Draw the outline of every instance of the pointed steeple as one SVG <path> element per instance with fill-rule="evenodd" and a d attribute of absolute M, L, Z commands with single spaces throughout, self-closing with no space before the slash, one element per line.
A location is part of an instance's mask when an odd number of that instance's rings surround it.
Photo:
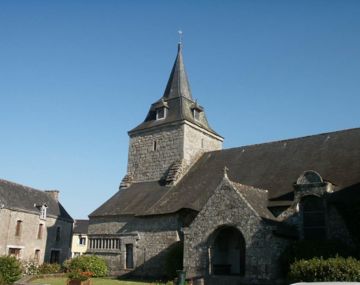
<path fill-rule="evenodd" d="M 188 99 L 192 100 L 191 90 L 183 61 L 182 50 L 182 44 L 180 41 L 178 44 L 178 50 L 176 58 L 163 96 L 163 98 L 167 99 L 179 97 L 184 97 Z"/>

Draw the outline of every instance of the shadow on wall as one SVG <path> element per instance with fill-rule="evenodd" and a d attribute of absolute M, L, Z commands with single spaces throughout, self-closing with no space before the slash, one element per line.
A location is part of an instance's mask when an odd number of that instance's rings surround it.
<path fill-rule="evenodd" d="M 72 222 L 66 221 L 56 220 L 55 224 L 45 229 L 46 225 L 46 222 L 39 224 L 38 234 L 38 238 L 46 238 L 45 253 L 44 258 L 44 262 L 51 263 L 57 263 L 61 264 L 67 259 L 71 257 L 71 248 L 72 226 Z M 45 231 L 47 231 L 47 235 L 46 235 Z"/>

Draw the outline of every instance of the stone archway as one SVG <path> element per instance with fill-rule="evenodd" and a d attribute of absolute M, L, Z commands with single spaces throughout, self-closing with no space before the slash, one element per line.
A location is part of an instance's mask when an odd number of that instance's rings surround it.
<path fill-rule="evenodd" d="M 213 232 L 209 239 L 209 273 L 212 275 L 239 275 L 241 276 L 245 274 L 245 242 L 244 238 L 242 234 L 237 228 L 230 226 L 222 226 Z"/>

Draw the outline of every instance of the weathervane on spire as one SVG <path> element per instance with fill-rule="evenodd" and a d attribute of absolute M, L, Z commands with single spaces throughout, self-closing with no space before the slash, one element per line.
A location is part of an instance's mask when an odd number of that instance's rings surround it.
<path fill-rule="evenodd" d="M 182 44 L 182 37 L 183 33 L 180 29 L 178 32 L 179 36 L 179 44 Z"/>

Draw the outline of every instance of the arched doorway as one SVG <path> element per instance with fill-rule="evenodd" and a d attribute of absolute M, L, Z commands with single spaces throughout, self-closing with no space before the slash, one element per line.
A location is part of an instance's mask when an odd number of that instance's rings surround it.
<path fill-rule="evenodd" d="M 210 260 L 209 265 L 210 274 L 217 275 L 244 275 L 245 271 L 245 241 L 243 236 L 239 230 L 234 227 L 229 226 L 225 226 L 216 230 L 212 235 L 209 240 L 210 246 L 209 248 L 210 252 L 209 256 Z"/>

